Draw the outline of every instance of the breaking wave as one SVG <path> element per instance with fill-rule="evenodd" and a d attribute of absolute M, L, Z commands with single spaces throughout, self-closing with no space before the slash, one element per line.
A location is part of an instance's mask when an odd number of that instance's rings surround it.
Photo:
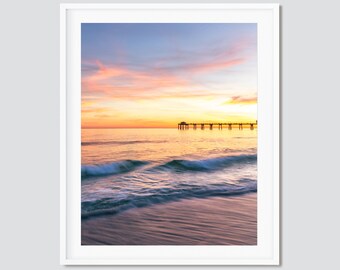
<path fill-rule="evenodd" d="M 148 170 L 155 171 L 171 171 L 175 172 L 196 171 L 198 172 L 203 171 L 209 171 L 227 168 L 228 167 L 239 164 L 249 164 L 257 161 L 257 157 L 256 153 L 252 155 L 244 155 L 226 156 L 207 159 L 197 160 L 180 160 L 175 159 L 160 165 L 157 165 Z M 109 163 L 104 164 L 84 165 L 81 168 L 81 173 L 82 179 L 90 177 L 96 177 L 109 175 L 113 174 L 117 174 L 126 173 L 134 170 L 140 167 L 151 163 L 147 161 L 131 160 L 126 160 L 124 161 L 120 161 Z"/>
<path fill-rule="evenodd" d="M 81 170 L 81 177 L 84 178 L 99 176 L 103 176 L 107 175 L 125 173 L 132 171 L 142 166 L 147 164 L 149 162 L 134 160 L 123 160 L 125 161 L 121 161 L 104 164 L 92 165 L 82 165 Z"/>
<path fill-rule="evenodd" d="M 189 186 L 187 185 L 180 185 L 170 188 L 162 188 L 150 190 L 149 193 L 139 194 L 131 194 L 121 197 L 117 196 L 117 197 L 102 198 L 94 201 L 86 201 L 81 203 L 82 211 L 82 219 L 96 216 L 110 214 L 117 214 L 123 211 L 133 208 L 143 207 L 185 199 L 199 198 L 203 198 L 217 196 L 234 196 L 257 191 L 257 181 L 252 179 L 240 179 L 236 184 L 214 184 L 202 186 L 194 185 Z"/>
<path fill-rule="evenodd" d="M 247 163 L 251 163 L 257 161 L 257 154 L 251 155 L 244 155 L 228 156 L 212 158 L 208 159 L 196 160 L 173 160 L 157 167 L 157 169 L 168 169 L 178 171 L 207 171 L 225 168 L 236 164 Z"/>

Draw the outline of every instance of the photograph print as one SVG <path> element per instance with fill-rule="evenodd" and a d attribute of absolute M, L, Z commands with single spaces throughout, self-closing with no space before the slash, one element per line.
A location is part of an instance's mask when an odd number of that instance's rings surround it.
<path fill-rule="evenodd" d="M 213 245 L 252 246 L 257 245 L 257 97 L 258 88 L 257 23 L 81 23 L 81 169 L 81 245 Z"/>

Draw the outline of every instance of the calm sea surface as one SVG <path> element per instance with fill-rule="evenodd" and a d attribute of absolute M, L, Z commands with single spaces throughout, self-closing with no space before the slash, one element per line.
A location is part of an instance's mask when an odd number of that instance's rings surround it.
<path fill-rule="evenodd" d="M 82 178 L 82 218 L 89 218 L 108 214 L 115 215 L 134 208 L 154 206 L 186 199 L 233 196 L 240 196 L 245 193 L 256 192 L 257 188 L 257 130 L 242 129 L 202 130 L 152 129 L 82 129 L 82 166 L 81 170 Z"/>

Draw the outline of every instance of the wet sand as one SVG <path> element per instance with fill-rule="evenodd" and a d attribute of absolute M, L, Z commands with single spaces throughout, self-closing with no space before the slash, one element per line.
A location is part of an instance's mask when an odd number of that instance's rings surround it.
<path fill-rule="evenodd" d="M 82 245 L 257 245 L 257 193 L 251 193 L 242 196 L 226 197 L 215 197 L 209 198 L 184 200 L 141 208 L 131 209 L 116 215 L 109 215 L 82 220 Z"/>

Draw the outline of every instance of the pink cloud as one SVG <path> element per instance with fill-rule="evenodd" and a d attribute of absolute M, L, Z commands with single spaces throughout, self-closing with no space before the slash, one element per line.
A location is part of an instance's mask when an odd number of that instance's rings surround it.
<path fill-rule="evenodd" d="M 237 96 L 233 96 L 231 99 L 223 103 L 223 105 L 236 104 L 241 104 L 243 105 L 248 104 L 257 104 L 257 97 L 255 96 L 249 97 Z"/>
<path fill-rule="evenodd" d="M 202 88 L 192 80 L 192 75 L 197 75 L 226 69 L 243 64 L 247 59 L 243 52 L 248 41 L 241 40 L 226 48 L 220 45 L 203 54 L 183 52 L 178 49 L 173 57 L 160 59 L 151 66 L 142 71 L 138 70 L 130 69 L 123 65 L 104 65 L 101 61 L 97 60 L 93 62 L 86 61 L 86 65 L 91 66 L 93 71 L 87 75 L 83 75 L 82 80 L 82 97 L 87 98 L 90 96 L 98 98 L 127 98 L 131 99 L 142 98 L 157 98 L 165 97 L 170 98 L 174 96 L 178 97 L 211 96 L 213 94 L 205 90 L 200 90 L 198 94 L 193 89 Z M 182 93 L 184 89 L 190 89 L 190 93 Z M 168 91 L 170 89 L 178 89 L 174 92 Z M 123 51 L 120 55 L 125 58 Z M 171 66 L 171 62 L 176 64 Z"/>
<path fill-rule="evenodd" d="M 179 77 L 159 71 L 154 71 L 154 73 L 132 70 L 123 67 L 107 66 L 96 60 L 96 64 L 98 68 L 93 74 L 82 77 L 82 93 L 86 95 L 89 94 L 117 96 L 125 96 L 142 95 L 146 93 L 155 92 L 160 89 L 186 86 L 190 85 L 190 83 Z"/>
<path fill-rule="evenodd" d="M 218 70 L 232 67 L 243 63 L 244 61 L 244 59 L 235 59 L 231 60 L 225 60 L 207 63 L 204 63 L 190 68 L 191 71 L 199 73 L 200 72 L 204 72 Z"/>

